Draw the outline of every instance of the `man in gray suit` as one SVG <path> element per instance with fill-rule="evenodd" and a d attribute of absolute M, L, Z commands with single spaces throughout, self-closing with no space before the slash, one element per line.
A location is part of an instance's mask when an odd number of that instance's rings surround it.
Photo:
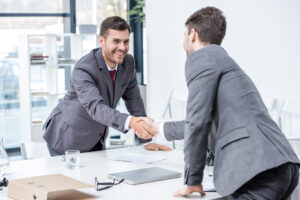
<path fill-rule="evenodd" d="M 69 88 L 67 93 L 63 99 L 52 112 L 44 124 L 45 132 L 43 137 L 47 142 L 49 151 L 51 155 L 55 155 L 64 154 L 65 150 L 76 149 L 82 152 L 92 151 L 105 149 L 105 141 L 109 126 L 125 133 L 131 128 L 138 131 L 140 137 L 147 139 L 152 138 L 155 133 L 153 128 L 136 116 L 146 116 L 143 102 L 141 97 L 136 78 L 135 65 L 133 57 L 127 53 L 129 48 L 129 41 L 130 27 L 124 19 L 115 16 L 105 19 L 102 23 L 100 29 L 99 43 L 101 47 L 93 50 L 78 61 L 73 70 Z M 120 97 L 124 100 L 127 108 L 132 116 L 120 112 L 115 109 Z M 145 142 L 145 140 L 140 140 L 140 142 Z"/>
<path fill-rule="evenodd" d="M 213 151 L 215 156 L 214 165 L 214 182 L 217 192 L 225 196 L 229 195 L 228 199 L 243 199 L 274 200 L 287 199 L 298 184 L 299 176 L 299 161 L 281 130 L 271 118 L 254 84 L 245 73 L 220 45 L 225 35 L 226 27 L 226 21 L 221 11 L 213 7 L 208 7 L 197 11 L 187 19 L 184 40 L 184 48 L 187 53 L 187 58 L 185 68 L 186 81 L 188 89 L 187 111 L 185 121 L 164 123 L 162 133 L 167 140 L 184 139 L 185 181 L 186 187 L 176 192 L 173 196 L 183 196 L 194 192 L 198 192 L 203 195 L 202 181 L 207 149 Z"/>

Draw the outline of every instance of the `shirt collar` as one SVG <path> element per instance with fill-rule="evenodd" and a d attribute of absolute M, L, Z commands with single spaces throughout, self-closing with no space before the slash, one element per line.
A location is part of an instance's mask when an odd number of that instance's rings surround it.
<path fill-rule="evenodd" d="M 111 71 L 116 70 L 116 72 L 118 68 L 118 64 L 115 64 L 117 65 L 113 68 L 110 67 L 106 64 L 108 71 Z"/>

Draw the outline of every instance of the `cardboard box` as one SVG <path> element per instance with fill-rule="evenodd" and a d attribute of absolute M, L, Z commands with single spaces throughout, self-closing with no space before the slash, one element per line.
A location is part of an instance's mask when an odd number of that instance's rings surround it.
<path fill-rule="evenodd" d="M 8 188 L 8 197 L 13 199 L 20 200 L 68 200 L 86 200 L 97 199 L 97 197 L 76 190 L 74 189 L 91 188 L 95 186 L 81 182 L 68 177 L 61 174 L 54 174 L 52 175 L 40 176 L 21 179 L 17 179 L 15 180 L 9 181 Z"/>

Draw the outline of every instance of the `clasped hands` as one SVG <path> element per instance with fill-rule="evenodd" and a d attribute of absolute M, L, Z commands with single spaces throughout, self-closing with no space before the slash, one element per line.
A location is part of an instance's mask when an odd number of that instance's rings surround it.
<path fill-rule="evenodd" d="M 146 139 L 150 139 L 154 137 L 159 131 L 159 127 L 158 129 L 159 124 L 158 123 L 154 123 L 154 120 L 150 118 L 146 117 L 138 117 L 132 116 L 131 121 L 130 119 L 129 127 L 132 128 L 135 133 L 139 138 Z"/>
<path fill-rule="evenodd" d="M 159 133 L 159 123 L 154 121 L 153 119 L 146 117 L 136 117 L 132 116 L 131 121 L 130 119 L 129 127 L 133 129 L 134 133 L 140 138 L 145 139 L 150 139 L 152 138 Z M 172 148 L 168 147 L 169 146 L 162 145 L 155 143 L 149 143 L 144 146 L 144 148 L 147 150 L 156 151 L 160 150 L 167 151 L 172 151 Z"/>

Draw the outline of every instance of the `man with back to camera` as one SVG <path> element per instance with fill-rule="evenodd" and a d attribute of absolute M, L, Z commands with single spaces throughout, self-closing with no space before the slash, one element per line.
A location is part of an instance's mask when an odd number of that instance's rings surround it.
<path fill-rule="evenodd" d="M 204 195 L 202 184 L 207 148 L 214 152 L 215 157 L 214 164 L 214 182 L 217 192 L 231 200 L 242 199 L 275 200 L 283 200 L 288 198 L 299 182 L 299 160 L 280 129 L 271 118 L 253 82 L 220 45 L 225 35 L 226 29 L 226 21 L 221 10 L 213 7 L 206 7 L 197 11 L 188 18 L 185 24 L 187 29 L 184 35 L 184 48 L 187 54 L 185 73 L 188 89 L 187 112 L 185 121 L 167 122 L 156 127 L 167 140 L 184 139 L 185 181 L 186 186 L 174 193 L 174 196 L 184 196 L 196 192 Z M 147 149 L 158 150 L 157 144 L 149 143 Z"/>
<path fill-rule="evenodd" d="M 129 48 L 129 43 L 130 27 L 125 20 L 117 16 L 113 16 L 105 19 L 102 23 L 100 29 L 99 43 L 102 48 L 97 48 L 81 58 L 75 65 L 70 82 L 70 86 L 67 93 L 64 98 L 51 113 L 44 125 L 45 132 L 43 136 L 47 143 L 49 151 L 52 156 L 57 155 L 64 154 L 65 150 L 76 149 L 82 152 L 93 151 L 105 149 L 105 141 L 109 126 L 125 133 L 131 128 L 138 131 L 138 136 L 147 139 L 152 138 L 155 134 L 153 128 L 136 116 L 146 116 L 145 110 L 136 79 L 135 64 L 133 57 L 127 53 Z M 121 113 L 115 109 L 120 98 L 124 99 L 127 109 L 131 115 Z M 146 142 L 144 139 L 139 142 Z"/>

